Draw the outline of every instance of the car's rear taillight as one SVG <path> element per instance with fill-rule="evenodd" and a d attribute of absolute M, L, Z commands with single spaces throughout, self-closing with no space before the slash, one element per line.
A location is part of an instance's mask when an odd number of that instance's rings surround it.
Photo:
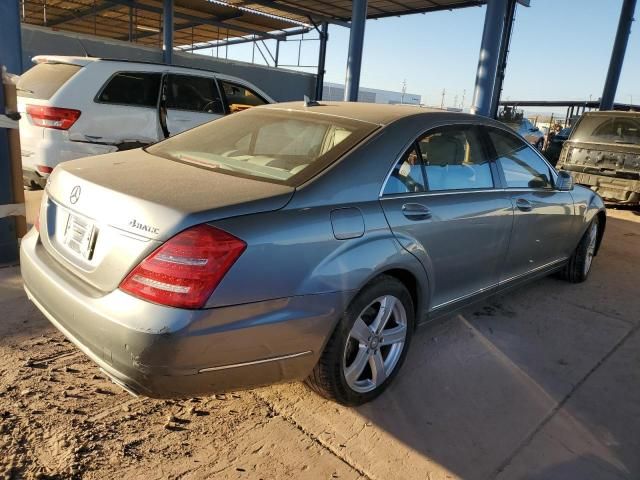
<path fill-rule="evenodd" d="M 62 130 L 68 130 L 77 120 L 81 116 L 81 111 L 73 109 L 34 105 L 27 105 L 26 110 L 35 125 L 37 126 Z"/>
<path fill-rule="evenodd" d="M 53 168 L 48 166 L 42 165 L 37 165 L 36 167 L 37 171 L 41 173 L 48 174 L 52 173 L 53 169 Z"/>
<path fill-rule="evenodd" d="M 194 309 L 202 307 L 225 275 L 246 248 L 245 242 L 223 231 L 207 225 L 198 225 L 180 233 L 162 245 L 130 272 L 120 285 L 120 289 L 132 295 L 163 305 Z"/>

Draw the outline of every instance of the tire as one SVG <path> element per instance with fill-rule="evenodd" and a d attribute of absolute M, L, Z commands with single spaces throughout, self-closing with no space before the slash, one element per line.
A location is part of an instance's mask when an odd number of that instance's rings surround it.
<path fill-rule="evenodd" d="M 414 305 L 410 294 L 404 285 L 394 277 L 383 275 L 374 280 L 362 289 L 353 300 L 338 323 L 311 375 L 306 380 L 307 385 L 321 396 L 347 406 L 356 406 L 371 401 L 386 389 L 402 366 L 408 350 L 415 324 Z"/>
<path fill-rule="evenodd" d="M 544 143 L 544 139 L 539 139 L 535 145 L 535 148 L 539 151 L 541 152 L 543 149 Z"/>
<path fill-rule="evenodd" d="M 597 216 L 591 222 L 565 267 L 559 273 L 559 277 L 572 283 L 580 283 L 585 281 L 588 277 L 596 250 L 599 224 Z"/>

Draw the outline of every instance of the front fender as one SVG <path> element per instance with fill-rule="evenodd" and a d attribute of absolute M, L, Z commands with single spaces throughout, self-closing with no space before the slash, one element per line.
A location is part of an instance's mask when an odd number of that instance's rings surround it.
<path fill-rule="evenodd" d="M 576 211 L 576 217 L 580 220 L 578 224 L 577 234 L 577 238 L 581 239 L 588 227 L 596 216 L 602 212 L 604 215 L 604 222 L 601 224 L 599 234 L 596 252 L 599 248 L 604 234 L 606 222 L 606 209 L 602 198 L 595 192 L 585 187 L 577 185 L 571 193 L 574 200 L 574 204 Z"/>

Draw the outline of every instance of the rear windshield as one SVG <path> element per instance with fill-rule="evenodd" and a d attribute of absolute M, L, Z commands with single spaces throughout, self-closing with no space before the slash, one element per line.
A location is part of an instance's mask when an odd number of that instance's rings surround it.
<path fill-rule="evenodd" d="M 236 175 L 265 180 L 288 185 L 299 185 L 339 158 L 378 127 L 375 125 L 359 121 L 312 113 L 279 111 L 257 107 L 227 116 L 188 131 L 147 148 L 149 153 L 175 160 Z"/>
<path fill-rule="evenodd" d="M 571 139 L 577 141 L 628 144 L 640 144 L 640 115 L 629 116 L 623 115 L 613 116 L 593 115 L 584 115 L 574 129 Z"/>
<path fill-rule="evenodd" d="M 19 96 L 37 99 L 47 100 L 56 93 L 61 86 L 65 83 L 78 71 L 82 68 L 81 66 L 57 63 L 42 63 L 33 67 L 22 75 L 18 81 L 17 88 Z"/>

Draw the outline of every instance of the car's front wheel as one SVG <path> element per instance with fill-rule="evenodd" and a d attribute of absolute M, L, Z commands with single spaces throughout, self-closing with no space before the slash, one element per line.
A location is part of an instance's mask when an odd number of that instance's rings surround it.
<path fill-rule="evenodd" d="M 573 283 L 579 283 L 585 281 L 589 274 L 596 251 L 597 247 L 598 230 L 599 226 L 598 217 L 596 216 L 589 225 L 580 242 L 563 270 L 560 271 L 560 276 L 564 279 Z"/>
<path fill-rule="evenodd" d="M 320 395 L 346 405 L 359 405 L 367 402 L 378 396 L 388 386 L 402 365 L 408 349 L 414 326 L 414 310 L 412 298 L 405 286 L 395 278 L 383 275 L 365 287 L 355 298 L 339 322 L 314 370 L 307 380 L 307 384 Z"/>

